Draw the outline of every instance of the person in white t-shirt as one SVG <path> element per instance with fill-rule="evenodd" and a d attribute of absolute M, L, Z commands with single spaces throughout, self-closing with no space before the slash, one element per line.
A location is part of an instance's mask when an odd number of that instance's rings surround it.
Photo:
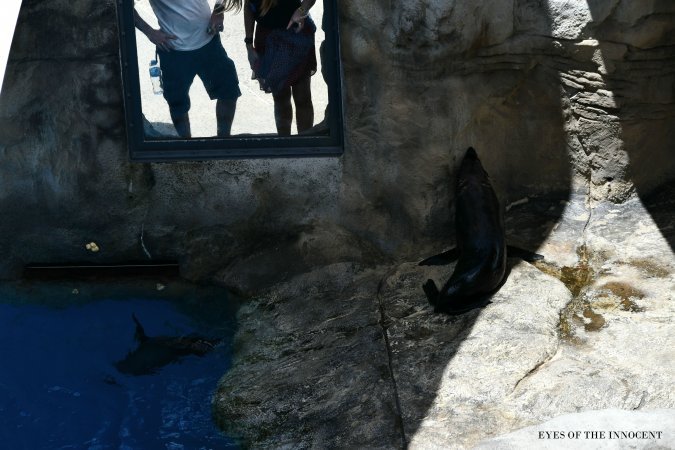
<path fill-rule="evenodd" d="M 211 99 L 216 99 L 217 136 L 230 136 L 237 100 L 241 93 L 234 63 L 228 56 L 220 41 L 219 32 L 223 30 L 223 11 L 241 10 L 242 0 L 226 0 L 217 3 L 212 11 L 207 0 L 148 0 L 159 23 L 159 29 L 153 29 L 134 9 L 134 19 L 136 27 L 156 46 L 162 72 L 164 97 L 168 104 L 172 121 L 180 137 L 191 138 L 190 122 L 188 112 L 190 108 L 189 90 L 195 76 L 200 77 Z"/>

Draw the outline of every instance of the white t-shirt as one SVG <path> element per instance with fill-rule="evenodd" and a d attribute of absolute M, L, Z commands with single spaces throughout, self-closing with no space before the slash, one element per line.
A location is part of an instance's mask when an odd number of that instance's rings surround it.
<path fill-rule="evenodd" d="M 208 35 L 207 30 L 211 15 L 211 9 L 207 0 L 150 0 L 150 4 L 157 18 L 161 30 L 167 33 L 177 36 L 177 39 L 171 41 L 173 45 L 174 49 L 184 51 L 197 49 L 207 44 L 213 37 L 213 35 Z"/>

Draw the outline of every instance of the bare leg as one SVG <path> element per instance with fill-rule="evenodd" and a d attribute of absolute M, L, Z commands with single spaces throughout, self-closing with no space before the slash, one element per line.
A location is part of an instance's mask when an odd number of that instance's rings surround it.
<path fill-rule="evenodd" d="M 274 103 L 274 108 L 277 131 L 279 135 L 290 135 L 293 116 L 293 110 L 291 100 L 291 88 L 288 88 L 281 91 L 279 94 L 273 95 Z"/>
<path fill-rule="evenodd" d="M 179 136 L 183 138 L 191 138 L 191 131 L 189 117 L 188 112 L 181 115 L 176 115 L 171 112 L 171 118 L 175 128 Z"/>
<path fill-rule="evenodd" d="M 299 133 L 312 127 L 314 119 L 314 112 L 311 94 L 311 77 L 307 76 L 295 84 L 292 88 L 293 99 L 296 107 L 296 120 L 298 132 Z"/>
<path fill-rule="evenodd" d="M 218 137 L 230 136 L 233 121 L 236 108 L 237 98 L 233 99 L 223 100 L 218 99 L 216 103 L 217 133 Z"/>

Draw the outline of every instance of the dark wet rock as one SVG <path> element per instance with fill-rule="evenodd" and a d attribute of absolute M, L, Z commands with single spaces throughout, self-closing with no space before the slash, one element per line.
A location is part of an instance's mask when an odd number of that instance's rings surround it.
<path fill-rule="evenodd" d="M 402 442 L 384 336 L 380 324 L 380 312 L 376 293 L 383 270 L 363 270 L 354 264 L 344 263 L 325 267 L 297 277 L 276 287 L 243 307 L 238 316 L 240 326 L 234 343 L 235 357 L 233 368 L 222 378 L 214 402 L 215 416 L 219 425 L 231 435 L 238 436 L 246 443 L 255 447 L 296 448 L 338 447 L 397 448 Z"/>
<path fill-rule="evenodd" d="M 359 261 L 362 266 L 373 266 L 383 263 L 387 259 L 376 246 L 343 228 L 329 223 L 313 223 L 292 234 L 267 237 L 258 248 L 253 248 L 246 254 L 239 254 L 230 264 L 214 276 L 217 282 L 242 295 L 249 297 L 265 291 L 277 284 L 291 280 L 295 276 L 332 263 Z"/>

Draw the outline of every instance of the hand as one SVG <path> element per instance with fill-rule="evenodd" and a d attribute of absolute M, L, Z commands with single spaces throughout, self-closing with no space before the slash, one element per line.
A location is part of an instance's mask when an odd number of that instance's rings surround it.
<path fill-rule="evenodd" d="M 248 45 L 247 47 L 248 59 L 250 66 L 253 71 L 255 71 L 258 65 L 259 57 L 258 53 L 255 50 L 252 45 Z"/>
<path fill-rule="evenodd" d="M 222 32 L 224 28 L 223 24 L 224 22 L 224 18 L 223 14 L 212 14 L 210 18 L 209 24 L 207 30 L 208 34 L 212 34 L 216 32 Z"/>
<path fill-rule="evenodd" d="M 287 30 L 292 28 L 296 23 L 297 25 L 295 32 L 298 33 L 303 29 L 306 16 L 299 10 L 301 9 L 296 9 L 291 18 L 287 26 Z"/>
<path fill-rule="evenodd" d="M 159 29 L 154 31 L 154 29 L 149 32 L 147 36 L 150 41 L 162 50 L 167 51 L 174 49 L 173 43 L 170 41 L 177 39 L 177 36 L 167 33 Z"/>

